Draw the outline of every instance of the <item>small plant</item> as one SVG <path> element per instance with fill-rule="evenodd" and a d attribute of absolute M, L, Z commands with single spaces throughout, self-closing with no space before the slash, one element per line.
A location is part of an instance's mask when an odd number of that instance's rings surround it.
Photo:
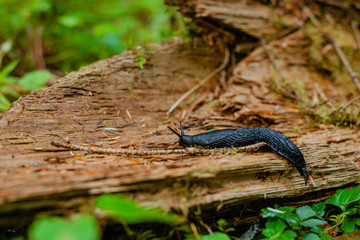
<path fill-rule="evenodd" d="M 136 49 L 137 56 L 136 57 L 137 62 L 138 60 L 139 68 L 142 69 L 143 69 L 143 67 L 147 60 L 147 57 L 144 47 L 140 46 L 137 46 Z"/>
<path fill-rule="evenodd" d="M 201 235 L 200 238 L 202 240 L 231 240 L 231 239 L 227 234 L 219 232 L 215 232 L 212 234 Z"/>
<path fill-rule="evenodd" d="M 326 201 L 315 204 L 312 207 L 308 206 L 303 206 L 298 208 L 290 207 L 281 207 L 276 209 L 268 207 L 269 208 L 262 209 L 262 218 L 268 218 L 262 233 L 266 238 L 264 239 L 279 239 L 288 240 L 295 239 L 299 237 L 305 239 L 319 239 L 324 240 L 333 239 L 326 233 L 330 233 L 330 230 L 335 230 L 334 237 L 339 233 L 346 234 L 357 230 L 360 225 L 360 185 L 352 189 L 338 190 L 334 196 Z M 326 211 L 326 204 L 335 206 L 339 208 L 330 208 Z M 332 225 L 328 223 L 334 223 Z M 330 225 L 330 227 L 325 227 Z"/>
<path fill-rule="evenodd" d="M 327 230 L 335 229 L 335 236 L 338 232 L 349 233 L 357 229 L 357 226 L 360 226 L 360 207 L 359 203 L 360 197 L 360 185 L 352 189 L 348 189 L 338 190 L 335 195 L 331 198 L 325 201 L 326 204 L 330 204 L 338 207 L 341 211 L 340 213 L 331 215 L 329 219 L 335 224 Z"/>
<path fill-rule="evenodd" d="M 72 219 L 68 220 L 60 217 L 41 217 L 35 220 L 35 222 L 30 226 L 29 231 L 29 240 L 46 240 L 50 239 L 54 240 L 69 239 L 78 240 L 76 239 L 91 240 L 95 240 L 100 239 L 100 228 L 94 216 L 88 215 L 75 215 Z"/>
<path fill-rule="evenodd" d="M 269 218 L 265 225 L 266 229 L 261 232 L 266 238 L 264 239 L 276 239 L 291 240 L 297 238 L 295 237 L 300 236 L 306 239 L 322 239 L 326 240 L 331 238 L 330 236 L 326 235 L 324 230 L 318 227 L 328 223 L 322 218 L 324 214 L 325 205 L 324 203 L 314 204 L 312 207 L 308 206 L 303 206 L 299 208 L 291 207 L 281 207 L 277 209 L 267 207 L 269 208 L 262 209 L 263 218 Z"/>
<path fill-rule="evenodd" d="M 360 225 L 360 185 L 352 189 L 338 190 L 334 196 L 324 202 L 317 203 L 310 206 L 302 206 L 297 208 L 289 206 L 274 208 L 269 207 L 262 209 L 262 217 L 266 219 L 265 228 L 261 231 L 263 240 L 291 240 L 295 239 L 314 240 L 331 240 L 333 236 L 339 233 L 344 234 L 357 230 Z M 176 233 L 186 237 L 186 240 L 223 240 L 238 239 L 238 237 L 232 236 L 237 234 L 234 228 L 228 226 L 226 220 L 220 219 L 216 221 L 216 231 L 210 234 L 205 234 L 201 235 L 198 231 L 194 223 L 188 223 L 182 218 L 177 215 L 166 213 L 159 209 L 142 206 L 129 198 L 119 195 L 109 194 L 105 194 L 95 198 L 94 204 L 95 212 L 99 213 L 99 209 L 102 214 L 95 214 L 101 218 L 110 218 L 122 224 L 128 236 L 135 237 L 138 239 L 167 239 Z M 100 239 L 101 234 L 100 227 L 95 215 L 85 214 L 79 214 L 69 219 L 60 217 L 40 217 L 35 220 L 28 230 L 29 240 L 56 239 L 74 239 L 95 240 Z M 157 223 L 166 224 L 168 228 L 168 236 L 161 237 L 159 238 L 153 230 L 146 227 L 134 231 L 130 230 L 131 224 L 141 224 L 144 223 Z"/>
<path fill-rule="evenodd" d="M 234 232 L 235 230 L 235 229 L 231 227 L 229 228 L 227 227 L 228 223 L 227 224 L 226 220 L 222 219 L 220 219 L 217 221 L 218 229 L 222 232 L 226 233 L 230 232 Z"/>
<path fill-rule="evenodd" d="M 45 87 L 45 83 L 53 77 L 53 76 L 49 71 L 45 70 L 38 70 L 30 72 L 26 74 L 20 78 L 9 75 L 15 68 L 18 64 L 20 60 L 14 60 L 2 69 L 0 69 L 0 112 L 4 112 L 9 108 L 11 103 L 19 98 L 23 94 L 33 90 Z"/>
<path fill-rule="evenodd" d="M 143 207 L 138 204 L 134 201 L 128 198 L 118 195 L 106 194 L 98 197 L 95 201 L 95 206 L 99 208 L 105 212 L 108 216 L 122 223 L 130 224 L 134 224 L 146 222 L 155 222 L 171 224 L 177 224 L 181 223 L 181 219 L 177 215 L 171 214 L 164 212 L 159 209 Z"/>

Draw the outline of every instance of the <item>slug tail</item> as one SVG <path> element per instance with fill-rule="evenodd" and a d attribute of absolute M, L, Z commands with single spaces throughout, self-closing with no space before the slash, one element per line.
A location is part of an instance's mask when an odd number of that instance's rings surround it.
<path fill-rule="evenodd" d="M 265 128 L 257 128 L 259 139 L 264 142 L 274 150 L 278 154 L 286 159 L 296 167 L 301 176 L 303 176 L 306 185 L 308 184 L 309 176 L 309 171 L 307 168 L 305 160 L 303 155 L 300 149 L 289 139 L 281 133 L 271 129 Z"/>

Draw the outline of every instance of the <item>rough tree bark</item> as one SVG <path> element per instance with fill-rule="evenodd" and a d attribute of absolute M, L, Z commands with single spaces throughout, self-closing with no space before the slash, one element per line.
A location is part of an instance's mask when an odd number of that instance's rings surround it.
<path fill-rule="evenodd" d="M 214 128 L 234 128 L 248 126 L 267 126 L 286 134 L 300 147 L 312 172 L 316 185 L 305 186 L 302 176 L 287 161 L 265 148 L 249 149 L 234 155 L 191 156 L 183 154 L 133 157 L 91 154 L 53 147 L 49 142 L 61 138 L 68 138 L 72 142 L 106 147 L 140 149 L 175 148 L 176 136 L 167 130 L 167 125 L 177 123 L 176 116 L 182 116 L 183 111 L 179 110 L 169 117 L 165 113 L 180 96 L 214 69 L 224 56 L 202 41 L 194 41 L 191 45 L 180 41 L 173 41 L 155 46 L 154 54 L 149 54 L 144 69 L 140 69 L 134 52 L 129 51 L 109 59 L 92 64 L 59 80 L 51 87 L 34 91 L 13 104 L 10 110 L 0 116 L 0 132 L 0 227 L 27 225 L 38 212 L 63 214 L 70 209 L 77 209 L 91 201 L 92 197 L 104 193 L 121 193 L 129 196 L 144 204 L 187 213 L 198 206 L 213 212 L 249 220 L 263 204 L 274 199 L 294 204 L 302 201 L 327 197 L 325 193 L 360 180 L 360 142 L 358 129 L 317 123 L 303 113 L 300 107 L 287 99 L 299 97 L 299 93 L 280 82 L 285 79 L 293 86 L 299 78 L 305 91 L 317 96 L 323 95 L 334 99 L 343 97 L 337 86 L 328 84 L 328 80 L 309 65 L 308 52 L 310 41 L 300 22 L 305 18 L 300 14 L 290 14 L 280 7 L 276 12 L 290 18 L 290 24 L 279 31 L 279 26 L 274 23 L 274 13 L 260 1 L 181 1 L 181 10 L 194 18 L 200 18 L 216 28 L 222 25 L 228 34 L 246 33 L 246 39 L 262 38 L 266 41 L 254 43 L 251 52 L 236 64 L 228 83 L 223 82 L 225 73 L 216 78 L 223 84 L 217 85 L 214 92 L 203 88 L 194 102 L 203 103 L 201 108 L 193 107 L 194 111 L 185 115 L 185 131 L 190 135 Z M 185 112 L 190 108 L 184 102 L 181 107 Z M 257 202 L 256 206 L 244 207 L 251 202 Z"/>

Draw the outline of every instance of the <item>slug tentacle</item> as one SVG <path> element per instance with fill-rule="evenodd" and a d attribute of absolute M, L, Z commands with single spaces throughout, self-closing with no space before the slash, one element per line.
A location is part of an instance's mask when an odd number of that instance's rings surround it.
<path fill-rule="evenodd" d="M 210 149 L 213 148 L 226 148 L 246 146 L 262 142 L 266 143 L 271 148 L 278 154 L 286 159 L 296 167 L 299 172 L 305 179 L 305 185 L 307 185 L 309 175 L 303 155 L 299 148 L 289 139 L 284 135 L 274 130 L 266 128 L 248 128 L 230 129 L 214 131 L 190 136 L 191 135 L 185 135 L 183 129 L 181 121 L 180 120 L 181 135 L 171 128 L 168 128 L 179 137 L 179 144 L 184 147 L 199 146 Z"/>

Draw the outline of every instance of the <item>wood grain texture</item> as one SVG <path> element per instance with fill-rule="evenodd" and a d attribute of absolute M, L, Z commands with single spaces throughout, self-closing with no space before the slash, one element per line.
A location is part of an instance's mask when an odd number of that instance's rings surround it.
<path fill-rule="evenodd" d="M 165 0 L 166 4 L 171 5 L 179 6 L 180 10 L 183 14 L 195 19 L 200 19 L 208 23 L 215 24 L 225 31 L 232 32 L 241 32 L 245 35 L 261 39 L 274 37 L 282 30 L 290 27 L 299 26 L 299 21 L 295 18 L 294 13 L 288 14 L 284 13 L 287 6 L 277 6 L 270 8 L 268 3 L 264 3 L 264 1 L 244 0 L 235 1 L 233 0 L 222 0 L 224 1 L 208 0 L 201 1 L 193 0 L 182 1 L 172 0 Z M 286 4 L 280 4 L 283 5 L 287 5 L 290 1 L 286 1 Z M 203 25 L 200 21 L 200 25 Z M 282 18 L 280 19 L 280 14 Z"/>
<path fill-rule="evenodd" d="M 187 44 L 174 42 L 157 46 L 154 54 L 149 56 L 144 69 L 140 69 L 136 60 L 136 54 L 129 52 L 90 65 L 61 79 L 52 87 L 35 91 L 15 102 L 9 111 L 1 115 L 0 124 L 0 222 L 1 226 L 27 225 L 37 213 L 66 214 L 69 209 L 79 209 L 90 202 L 94 196 L 104 193 L 121 193 L 133 198 L 145 205 L 158 206 L 165 210 L 175 210 L 187 214 L 192 207 L 200 206 L 211 209 L 222 208 L 228 212 L 232 207 L 258 200 L 298 197 L 304 194 L 314 194 L 318 191 L 330 190 L 360 180 L 359 162 L 360 154 L 359 134 L 356 129 L 328 127 L 301 128 L 304 118 L 299 117 L 299 128 L 285 126 L 287 117 L 294 123 L 292 115 L 284 115 L 271 127 L 282 132 L 297 144 L 304 154 L 307 164 L 312 168 L 316 186 L 306 187 L 299 173 L 283 159 L 274 153 L 263 148 L 250 150 L 233 155 L 191 156 L 184 155 L 146 156 L 139 158 L 72 152 L 49 145 L 52 139 L 67 137 L 73 142 L 101 145 L 105 147 L 138 149 L 175 148 L 174 141 L 178 138 L 165 128 L 170 123 L 165 113 L 174 101 L 184 92 L 214 69 L 219 57 L 210 48 L 204 47 L 193 48 Z M 226 127 L 243 127 L 244 123 L 224 119 L 211 121 L 208 126 L 216 125 Z M 189 121 L 186 125 L 187 135 L 207 131 L 202 126 L 195 127 L 196 122 Z M 274 102 L 279 102 L 291 113 L 299 114 L 299 110 L 293 105 L 289 105 L 280 98 L 274 98 Z M 269 108 L 266 114 L 279 116 L 274 108 Z M 249 105 L 250 110 L 256 114 L 258 110 L 255 105 Z"/>

